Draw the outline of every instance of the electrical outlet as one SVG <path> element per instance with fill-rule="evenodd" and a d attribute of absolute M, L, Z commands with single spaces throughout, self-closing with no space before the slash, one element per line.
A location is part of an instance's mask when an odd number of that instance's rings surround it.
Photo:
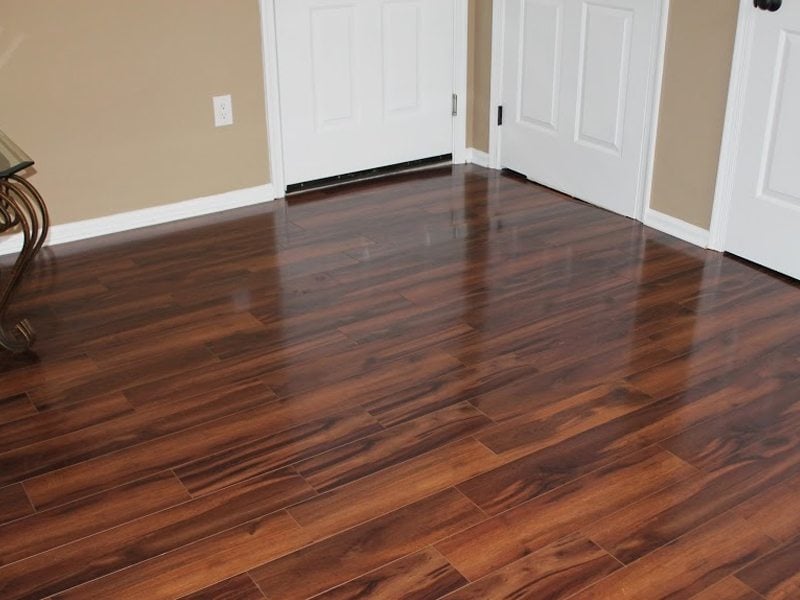
<path fill-rule="evenodd" d="M 226 95 L 222 96 L 217 96 L 213 97 L 214 119 L 215 127 L 219 127 L 232 125 L 234 122 L 232 100 L 230 95 Z"/>

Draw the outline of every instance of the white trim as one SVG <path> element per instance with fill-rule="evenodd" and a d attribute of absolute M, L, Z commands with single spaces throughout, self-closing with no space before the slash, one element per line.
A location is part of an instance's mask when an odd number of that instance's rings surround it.
<path fill-rule="evenodd" d="M 51 227 L 46 244 L 52 246 L 150 226 L 272 201 L 275 197 L 272 184 L 258 186 L 175 203 L 59 225 Z M 22 234 L 17 233 L 7 236 L 0 236 L 0 255 L 17 253 L 22 246 Z"/>
<path fill-rule="evenodd" d="M 490 168 L 490 157 L 488 153 L 478 150 L 474 148 L 467 148 L 466 153 L 465 162 L 488 168 Z"/>
<path fill-rule="evenodd" d="M 489 130 L 489 155 L 490 159 L 489 166 L 494 169 L 501 169 L 501 128 L 497 123 L 497 115 L 498 107 L 502 105 L 504 45 L 505 25 L 505 0 L 493 0 L 491 68 Z"/>
<path fill-rule="evenodd" d="M 710 231 L 709 248 L 720 251 L 726 250 L 726 240 L 729 221 L 738 151 L 744 115 L 744 107 L 749 64 L 752 51 L 755 12 L 750 5 L 750 0 L 741 0 L 740 4 L 731 70 L 731 74 L 717 176 Z"/>
<path fill-rule="evenodd" d="M 270 178 L 277 198 L 285 197 L 285 178 L 282 136 L 281 111 L 279 89 L 277 36 L 275 26 L 275 5 L 274 0 L 259 0 L 261 23 L 262 51 L 262 62 L 264 69 L 264 79 L 265 107 L 267 119 L 270 165 Z"/>
<path fill-rule="evenodd" d="M 659 125 L 663 81 L 670 9 L 670 0 L 661 0 L 661 13 L 659 21 L 659 34 L 657 46 L 653 49 L 656 54 L 653 58 L 656 68 L 654 75 L 648 83 L 648 87 L 651 91 L 651 98 L 647 108 L 646 120 L 649 124 L 649 131 L 647 132 L 646 149 L 642 154 L 642 168 L 645 172 L 644 178 L 639 177 L 639 187 L 637 191 L 634 218 L 643 222 L 651 204 L 655 162 Z"/>
<path fill-rule="evenodd" d="M 453 119 L 453 163 L 460 164 L 466 162 L 467 115 L 468 91 L 468 67 L 469 57 L 468 53 L 469 31 L 469 0 L 454 0 L 454 33 L 453 64 L 454 68 L 453 79 L 454 92 L 458 98 L 457 114 Z"/>
<path fill-rule="evenodd" d="M 702 248 L 707 248 L 709 240 L 709 231 L 653 209 L 649 208 L 645 212 L 643 219 L 644 225 L 658 230 Z"/>

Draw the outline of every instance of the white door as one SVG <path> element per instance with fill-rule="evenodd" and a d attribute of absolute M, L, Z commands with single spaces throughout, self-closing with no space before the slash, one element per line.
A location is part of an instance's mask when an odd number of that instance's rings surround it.
<path fill-rule="evenodd" d="M 454 0 L 276 0 L 276 20 L 285 181 L 291 184 L 451 153 L 453 148 L 452 96 L 454 88 Z"/>
<path fill-rule="evenodd" d="M 535 181 L 623 215 L 634 216 L 644 176 L 649 107 L 656 70 L 655 60 L 660 20 L 661 0 L 506 0 L 503 81 L 503 122 L 501 144 L 501 163 Z"/>
<path fill-rule="evenodd" d="M 800 0 L 784 0 L 778 12 L 763 11 L 753 7 L 752 0 L 747 0 L 742 8 L 750 26 L 745 43 L 751 49 L 743 67 L 745 73 L 743 115 L 739 136 L 735 143 L 737 156 L 733 172 L 733 188 L 727 237 L 725 245 L 726 250 L 796 278 L 800 279 Z"/>

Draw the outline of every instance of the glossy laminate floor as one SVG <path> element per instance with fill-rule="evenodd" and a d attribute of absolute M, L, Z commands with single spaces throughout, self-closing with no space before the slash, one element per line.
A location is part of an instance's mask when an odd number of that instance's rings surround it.
<path fill-rule="evenodd" d="M 29 314 L 40 333 L 39 357 L 0 357 L 0 598 L 196 599 L 417 598 L 721 599 L 800 598 L 800 287 L 741 261 L 699 249 L 517 178 L 472 167 L 447 168 L 312 193 L 292 200 L 57 248 L 28 281 L 15 306 Z"/>

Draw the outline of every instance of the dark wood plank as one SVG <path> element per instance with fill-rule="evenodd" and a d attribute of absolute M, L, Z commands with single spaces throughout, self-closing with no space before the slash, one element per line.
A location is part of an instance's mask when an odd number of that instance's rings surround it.
<path fill-rule="evenodd" d="M 698 594 L 692 597 L 692 600 L 763 600 L 763 597 L 734 577 L 728 577 Z"/>
<path fill-rule="evenodd" d="M 126 570 L 141 563 L 148 569 L 151 560 L 160 557 L 170 565 L 183 554 L 173 555 L 182 549 L 195 547 L 199 543 L 205 544 L 195 557 L 215 555 L 221 561 L 220 568 L 225 569 L 221 545 L 215 548 L 215 540 L 229 540 L 233 547 L 240 543 L 246 544 L 243 553 L 251 552 L 247 538 L 252 533 L 256 556 L 266 561 L 271 555 L 257 545 L 275 545 L 275 551 L 280 553 L 284 543 L 282 539 L 273 540 L 268 529 L 274 525 L 273 534 L 280 537 L 282 531 L 300 545 L 308 540 L 306 534 L 300 535 L 299 527 L 288 515 L 264 516 L 314 495 L 312 489 L 292 471 L 280 471 L 138 519 L 129 523 L 70 543 L 0 568 L 0 595 L 4 598 L 38 598 L 50 595 Z M 247 567 L 235 572 L 187 575 L 192 584 L 172 597 L 194 592 L 245 571 Z M 191 569 L 205 571 L 207 564 L 201 567 L 195 562 Z M 126 587 L 122 586 L 109 594 L 113 597 Z M 125 585 L 133 585 L 137 577 L 132 577 Z M 137 597 L 156 597 L 145 594 Z M 230 538 L 223 532 L 232 532 Z M 171 567 L 167 567 L 166 580 Z"/>
<path fill-rule="evenodd" d="M 324 452 L 382 430 L 378 422 L 360 407 L 333 416 L 296 427 L 178 467 L 175 472 L 192 494 L 204 494 Z"/>
<path fill-rule="evenodd" d="M 12 422 L 37 413 L 35 406 L 31 402 L 27 394 L 18 394 L 4 398 L 0 398 L 0 426 L 7 423 Z"/>
<path fill-rule="evenodd" d="M 759 559 L 736 574 L 737 578 L 754 590 L 769 600 L 787 599 L 797 597 L 800 591 L 800 537 L 798 537 Z"/>
<path fill-rule="evenodd" d="M 581 529 L 629 504 L 690 475 L 694 471 L 675 457 L 657 449 L 651 448 L 631 455 L 620 461 L 514 508 L 440 542 L 436 547 L 457 569 L 472 581 L 485 576 L 491 572 Z"/>
<path fill-rule="evenodd" d="M 481 512 L 457 491 L 451 489 L 324 540 L 253 570 L 251 574 L 258 585 L 274 596 L 289 600 L 306 598 L 327 590 L 418 550 L 464 527 L 468 527 L 483 519 Z"/>
<path fill-rule="evenodd" d="M 45 437 L 44 441 L 22 447 L 0 454 L 0 481 L 9 482 L 20 481 L 36 475 L 70 467 L 79 467 L 83 462 L 134 448 L 138 445 L 183 431 L 191 432 L 193 427 L 255 407 L 261 407 L 274 399 L 274 394 L 259 381 L 245 381 L 221 391 L 159 404 L 147 410 L 136 411 L 97 425 L 53 437 Z M 34 498 L 38 498 L 38 483 L 31 481 L 28 488 Z M 121 478 L 107 487 L 133 480 Z M 38 508 L 47 504 L 34 500 Z M 64 476 L 63 470 L 57 478 Z"/>
<path fill-rule="evenodd" d="M 182 600 L 264 600 L 264 596 L 249 576 L 245 575 L 240 575 L 190 595 L 184 596 Z"/>
<path fill-rule="evenodd" d="M 416 419 L 324 453 L 295 465 L 297 471 L 319 491 L 329 490 L 409 459 L 449 443 L 476 433 L 492 424 L 491 420 L 466 402 Z"/>
<path fill-rule="evenodd" d="M 774 547 L 775 543 L 756 531 L 743 520 L 731 518 L 719 518 L 686 535 L 673 544 L 664 547 L 576 594 L 573 600 L 585 600 L 601 598 L 613 598 L 621 600 L 688 598 L 703 591 L 764 554 Z"/>
<path fill-rule="evenodd" d="M 19 484 L 4 487 L 0 487 L 0 525 L 30 514 L 34 512 L 33 506 L 29 500 L 21 484 Z"/>
<path fill-rule="evenodd" d="M 113 394 L 106 397 L 97 399 L 91 402 L 78 404 L 68 409 L 59 409 L 42 412 L 8 423 L 0 424 L 0 453 L 38 442 L 106 422 L 133 412 L 133 408 L 123 395 Z"/>
<path fill-rule="evenodd" d="M 490 451 L 474 439 L 465 439 L 384 470 L 318 496 L 289 508 L 289 513 L 304 527 L 320 537 L 333 534 L 423 499 L 430 495 L 443 491 L 479 473 L 487 471 L 503 462 Z"/>
<path fill-rule="evenodd" d="M 500 569 L 448 596 L 447 600 L 506 600 L 528 598 L 537 600 L 566 598 L 619 569 L 622 565 L 593 543 L 576 533 L 551 544 Z"/>
<path fill-rule="evenodd" d="M 315 597 L 316 600 L 351 600 L 377 598 L 403 598 L 409 600 L 425 600 L 442 596 L 465 585 L 467 581 L 437 552 L 430 547 L 398 560 Z"/>
<path fill-rule="evenodd" d="M 99 532 L 186 501 L 191 497 L 172 472 L 166 472 L 135 483 L 126 485 L 52 510 L 43 511 L 0 527 L 0 566 L 8 564 L 58 546 Z"/>

